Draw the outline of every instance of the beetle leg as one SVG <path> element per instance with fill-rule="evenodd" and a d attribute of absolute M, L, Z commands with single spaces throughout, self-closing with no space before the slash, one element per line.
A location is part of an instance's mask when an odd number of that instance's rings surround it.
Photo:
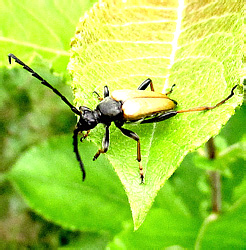
<path fill-rule="evenodd" d="M 178 113 L 190 112 L 197 111 L 203 111 L 210 110 L 216 108 L 221 105 L 223 104 L 234 95 L 234 91 L 237 86 L 236 84 L 232 89 L 230 95 L 229 95 L 224 99 L 215 105 L 213 106 L 207 106 L 197 107 L 185 110 L 180 110 L 176 112 Z"/>
<path fill-rule="evenodd" d="M 108 97 L 109 95 L 109 91 L 108 86 L 104 86 L 104 98 Z"/>
<path fill-rule="evenodd" d="M 73 133 L 73 143 L 74 151 L 76 155 L 76 157 L 80 165 L 80 169 L 81 169 L 83 175 L 82 179 L 84 182 L 84 180 L 86 176 L 86 174 L 83 163 L 82 162 L 78 149 L 78 135 L 80 131 L 80 129 L 76 128 L 75 129 Z"/>
<path fill-rule="evenodd" d="M 145 90 L 150 84 L 151 91 L 154 91 L 154 89 L 152 81 L 149 77 L 148 79 L 147 79 L 141 83 L 137 89 L 140 90 Z"/>
<path fill-rule="evenodd" d="M 85 134 L 82 134 L 82 137 L 80 139 L 81 143 L 83 140 L 84 139 L 89 135 L 90 131 L 89 129 Z"/>
<path fill-rule="evenodd" d="M 173 92 L 173 88 L 177 85 L 175 84 L 173 84 L 169 92 L 165 93 L 165 95 L 168 95 L 172 93 Z"/>
<path fill-rule="evenodd" d="M 107 86 L 104 86 L 104 98 L 109 96 L 109 90 Z M 98 100 L 102 101 L 104 99 L 101 97 L 100 96 L 98 93 L 99 92 L 93 91 L 93 94 L 94 92 L 97 96 Z"/>
<path fill-rule="evenodd" d="M 97 95 L 97 99 L 100 101 L 104 100 L 102 99 L 104 98 L 100 97 L 101 96 L 97 93 L 99 92 L 94 91 L 91 93 L 95 94 L 94 93 Z"/>
<path fill-rule="evenodd" d="M 149 123 L 158 122 L 168 119 L 174 116 L 179 113 L 191 112 L 198 111 L 204 111 L 214 109 L 223 104 L 234 95 L 234 91 L 237 86 L 236 84 L 232 89 L 230 95 L 229 95 L 224 99 L 215 105 L 213 106 L 209 106 L 197 107 L 189 109 L 183 110 L 174 111 L 172 110 L 152 118 L 147 118 L 141 122 L 141 124 L 145 123 Z"/>
<path fill-rule="evenodd" d="M 105 129 L 105 134 L 104 138 L 102 142 L 102 149 L 99 149 L 98 151 L 93 158 L 93 162 L 94 161 L 98 158 L 101 153 L 106 153 L 108 149 L 109 145 L 109 126 L 106 126 Z"/>
<path fill-rule="evenodd" d="M 137 134 L 130 130 L 123 128 L 119 126 L 117 126 L 121 131 L 124 135 L 135 140 L 136 142 L 137 140 L 137 160 L 139 163 L 139 169 L 141 181 L 141 184 L 145 183 L 144 182 L 144 176 L 142 164 L 141 159 L 140 142 L 139 136 Z"/>
<path fill-rule="evenodd" d="M 162 114 L 154 117 L 152 118 L 147 119 L 140 122 L 141 124 L 146 123 L 150 123 L 159 122 L 170 118 L 174 116 L 179 112 L 177 111 L 169 111 L 167 112 Z"/>

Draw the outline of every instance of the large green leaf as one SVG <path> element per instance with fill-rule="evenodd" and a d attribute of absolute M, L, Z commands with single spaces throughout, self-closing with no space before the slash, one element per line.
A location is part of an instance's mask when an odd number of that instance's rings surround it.
<path fill-rule="evenodd" d="M 148 77 L 152 78 L 156 91 L 165 92 L 172 84 L 177 83 L 171 98 L 178 100 L 178 109 L 185 109 L 198 106 L 215 104 L 227 96 L 234 85 L 239 83 L 238 70 L 241 66 L 243 40 L 242 35 L 242 15 L 243 1 L 230 2 L 218 1 L 211 3 L 200 1 L 191 1 L 186 5 L 181 1 L 163 2 L 153 1 L 108 1 L 99 2 L 79 23 L 72 45 L 72 54 L 69 66 L 70 71 L 73 77 L 73 87 L 75 91 L 75 102 L 79 105 L 88 105 L 94 108 L 98 100 L 91 98 L 91 93 L 95 90 L 99 92 L 106 83 L 111 91 L 117 89 L 136 89 L 139 84 Z M 114 167 L 125 188 L 131 207 L 136 230 L 141 225 L 159 189 L 172 174 L 179 165 L 187 153 L 195 149 L 204 143 L 212 136 L 216 135 L 234 112 L 234 108 L 242 102 L 242 88 L 238 86 L 235 96 L 224 105 L 214 110 L 206 112 L 181 114 L 176 117 L 162 123 L 145 125 L 132 125 L 126 126 L 140 136 L 144 171 L 146 179 L 145 185 L 139 185 L 138 165 L 136 161 L 136 144 L 133 140 L 123 137 L 120 132 L 113 127 L 111 135 L 111 146 L 106 156 Z M 91 133 L 91 137 L 100 147 L 103 130 L 100 126 Z"/>
<path fill-rule="evenodd" d="M 13 0 L 1 0 L 0 5 L 0 62 L 7 62 L 7 57 L 8 53 L 14 53 L 27 62 L 31 53 L 40 54 L 45 58 L 52 62 L 55 69 L 60 71 L 64 71 L 68 62 L 69 56 L 70 40 L 80 16 L 91 6 L 93 1 L 87 0 L 82 1 L 78 0 L 68 2 L 64 0 L 55 1 L 45 0 L 41 0 L 29 1 L 25 0 L 21 1 Z"/>
<path fill-rule="evenodd" d="M 130 211 L 126 197 L 119 180 L 105 158 L 99 159 L 99 167 L 91 160 L 96 150 L 94 143 L 84 142 L 80 150 L 83 157 L 83 161 L 87 168 L 87 181 L 82 184 L 82 178 L 80 170 L 72 149 L 72 136 L 67 136 L 54 138 L 39 145 L 26 152 L 19 160 L 15 166 L 9 173 L 8 176 L 16 188 L 22 195 L 30 207 L 47 219 L 71 230 L 91 231 L 95 232 L 106 231 L 116 232 L 120 229 L 122 221 L 130 218 Z"/>
<path fill-rule="evenodd" d="M 108 245 L 109 249 L 162 249 L 166 247 L 178 246 L 182 249 L 244 249 L 246 245 L 246 236 L 245 232 L 246 228 L 246 218 L 245 214 L 246 202 L 245 195 L 225 214 L 220 216 L 213 214 L 209 215 L 202 224 L 202 220 L 196 217 L 188 215 L 177 210 L 173 211 L 159 208 L 153 208 L 150 212 L 143 225 L 137 232 L 132 232 L 132 228 L 129 224 L 125 224 L 125 228 L 122 232 L 115 236 L 113 241 Z M 177 200 L 177 196 L 170 194 L 175 203 Z M 198 205 L 196 202 L 194 205 Z"/>
<path fill-rule="evenodd" d="M 199 229 L 200 221 L 183 214 L 175 213 L 162 209 L 153 208 L 150 212 L 145 222 L 141 228 L 137 231 L 133 232 L 133 228 L 126 224 L 124 231 L 114 237 L 114 239 L 108 246 L 109 249 L 162 249 L 166 247 L 175 246 L 181 246 L 187 249 L 191 249 L 194 245 L 196 238 L 196 234 Z"/>

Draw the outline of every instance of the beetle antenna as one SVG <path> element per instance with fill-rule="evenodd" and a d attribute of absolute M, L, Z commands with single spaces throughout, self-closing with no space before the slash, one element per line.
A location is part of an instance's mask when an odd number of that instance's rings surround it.
<path fill-rule="evenodd" d="M 79 110 L 68 101 L 66 97 L 61 94 L 58 90 L 51 85 L 37 73 L 34 71 L 28 66 L 19 59 L 14 55 L 13 54 L 9 54 L 8 56 L 10 65 L 11 63 L 11 58 L 13 58 L 14 59 L 16 63 L 20 64 L 24 69 L 31 73 L 33 77 L 37 78 L 41 83 L 42 84 L 49 88 L 63 100 L 71 109 L 75 114 L 79 115 L 81 114 Z"/>
<path fill-rule="evenodd" d="M 83 182 L 85 180 L 86 174 L 83 163 L 80 156 L 78 149 L 78 134 L 80 131 L 80 129 L 76 128 L 75 129 L 73 133 L 73 143 L 74 151 L 76 155 L 76 157 L 80 165 L 80 168 L 82 172 L 82 176 L 83 174 L 82 178 Z"/>

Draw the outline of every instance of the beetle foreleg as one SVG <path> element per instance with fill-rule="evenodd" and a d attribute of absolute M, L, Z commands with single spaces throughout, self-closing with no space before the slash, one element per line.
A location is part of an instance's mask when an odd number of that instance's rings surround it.
<path fill-rule="evenodd" d="M 74 151 L 76 155 L 76 157 L 80 165 L 80 169 L 81 169 L 83 175 L 82 179 L 84 182 L 85 176 L 86 178 L 86 175 L 83 163 L 82 162 L 78 149 L 78 134 L 80 131 L 80 129 L 76 128 L 75 129 L 73 133 L 73 143 Z"/>
<path fill-rule="evenodd" d="M 107 86 L 104 86 L 104 98 L 108 97 L 109 95 L 109 90 Z M 93 94 L 94 92 L 97 96 L 98 100 L 102 101 L 104 99 L 101 97 L 100 96 L 98 93 L 99 92 L 93 91 Z"/>
<path fill-rule="evenodd" d="M 80 139 L 81 142 L 89 135 L 90 131 L 89 129 L 85 134 L 82 134 L 82 137 Z"/>
<path fill-rule="evenodd" d="M 144 182 L 144 176 L 142 164 L 141 159 L 140 142 L 139 136 L 137 134 L 130 130 L 123 128 L 119 126 L 118 127 L 124 135 L 135 140 L 136 142 L 137 140 L 137 160 L 139 163 L 139 173 L 140 171 L 141 184 L 145 183 Z"/>
<path fill-rule="evenodd" d="M 148 79 L 147 79 L 141 83 L 137 89 L 140 90 L 145 90 L 150 84 L 151 91 L 154 91 L 154 89 L 152 81 L 149 77 Z"/>
<path fill-rule="evenodd" d="M 98 158 L 101 153 L 106 153 L 109 147 L 109 126 L 106 126 L 105 129 L 105 134 L 104 138 L 102 142 L 102 149 L 99 149 L 98 151 L 93 158 L 93 162 L 94 161 Z"/>

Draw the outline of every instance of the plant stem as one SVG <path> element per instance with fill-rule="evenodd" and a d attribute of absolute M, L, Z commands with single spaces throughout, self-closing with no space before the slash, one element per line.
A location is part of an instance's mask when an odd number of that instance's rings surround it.
<path fill-rule="evenodd" d="M 209 171 L 209 175 L 211 184 L 212 192 L 212 211 L 215 213 L 219 214 L 221 211 L 221 199 L 222 201 L 221 192 L 221 179 L 220 172 L 218 171 Z M 213 138 L 210 138 L 207 143 L 207 146 L 208 156 L 210 160 L 214 160 L 216 157 L 215 147 L 214 140 Z"/>

